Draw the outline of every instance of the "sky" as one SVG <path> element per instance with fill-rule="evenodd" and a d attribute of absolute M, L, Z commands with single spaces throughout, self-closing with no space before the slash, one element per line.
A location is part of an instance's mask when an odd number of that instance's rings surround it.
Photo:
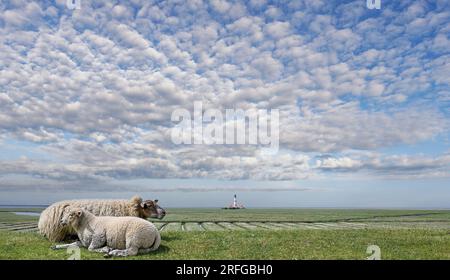
<path fill-rule="evenodd" d="M 50 1 L 0 0 L 0 204 L 47 204 L 61 199 L 78 198 L 125 198 L 137 194 L 150 198 L 159 198 L 161 204 L 173 207 L 219 207 L 229 205 L 235 192 L 241 202 L 250 207 L 323 207 L 450 208 L 450 2 L 446 0 L 426 1 L 381 1 L 381 9 L 367 9 L 366 0 L 344 1 L 251 1 L 197 0 L 153 1 L 145 0 L 114 1 L 78 0 L 80 10 L 68 6 L 66 0 Z M 182 108 L 192 111 L 195 101 L 201 101 L 206 109 L 279 110 L 279 151 L 265 154 L 261 145 L 177 145 L 171 141 L 171 132 L 176 125 L 171 119 L 173 111 Z"/>

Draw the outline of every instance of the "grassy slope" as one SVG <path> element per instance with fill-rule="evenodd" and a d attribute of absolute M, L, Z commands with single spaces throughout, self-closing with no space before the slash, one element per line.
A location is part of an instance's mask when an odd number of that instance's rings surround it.
<path fill-rule="evenodd" d="M 196 221 L 279 221 L 316 222 L 337 221 L 437 221 L 450 221 L 450 210 L 391 210 L 337 209 L 256 209 L 228 210 L 208 208 L 175 208 L 171 209 L 167 209 L 168 214 L 163 221 L 181 221 L 185 222 Z M 17 221 L 29 221 L 38 220 L 38 217 L 16 215 L 8 212 L 20 211 L 33 212 L 40 212 L 37 208 L 10 209 L 6 208 L 0 208 L 0 222 L 5 221 L 11 222 L 16 218 Z"/>
<path fill-rule="evenodd" d="M 0 208 L 0 213 L 3 212 L 37 212 L 37 213 L 41 212 L 46 208 L 25 208 L 21 207 L 23 208 Z"/>
<path fill-rule="evenodd" d="M 212 209 L 196 209 L 192 208 L 184 209 L 178 209 L 168 209 L 168 214 L 164 220 L 167 221 L 182 221 L 186 222 L 191 221 L 290 221 L 315 222 L 338 221 L 354 220 L 369 221 L 394 220 L 399 221 L 403 220 L 412 221 L 431 221 L 435 220 L 446 221 L 450 221 L 450 210 L 386 210 L 332 209 L 252 209 L 234 210 Z"/>
<path fill-rule="evenodd" d="M 450 230 L 414 229 L 369 229 L 363 230 L 347 229 L 345 230 L 310 230 L 264 231 L 182 232 L 162 232 L 163 242 L 161 248 L 153 254 L 135 257 L 139 259 L 362 259 L 366 257 L 365 250 L 370 243 L 380 246 L 383 259 L 450 259 Z M 285 221 L 304 221 L 311 222 L 340 220 L 379 221 L 388 221 L 394 224 L 401 221 L 420 221 L 429 222 L 450 220 L 450 211 L 390 210 L 296 209 L 249 209 L 236 211 L 215 209 L 168 209 L 169 214 L 163 221 L 256 221 L 260 220 Z M 0 259 L 65 259 L 69 256 L 65 250 L 56 252 L 49 249 L 52 244 L 36 233 L 24 233 L 0 231 Z M 22 216 L 0 211 L 0 222 L 14 222 L 37 221 L 38 217 Z M 82 259 L 102 259 L 102 255 L 82 249 Z"/>
<path fill-rule="evenodd" d="M 0 211 L 0 222 L 8 222 L 6 223 L 13 222 L 19 222 L 38 221 L 39 217 L 35 216 L 15 215 L 17 214 L 5 212 Z"/>
<path fill-rule="evenodd" d="M 381 259 L 450 259 L 450 232 L 443 230 L 421 230 L 337 230 L 333 231 L 313 230 L 269 231 L 197 232 L 167 232 L 162 234 L 163 243 L 159 250 L 151 254 L 134 257 L 129 259 L 363 259 L 367 256 L 365 252 L 368 245 L 375 244 L 381 248 Z M 65 259 L 70 256 L 65 250 L 55 251 L 49 249 L 51 243 L 36 233 L 19 233 L 0 231 L 0 259 Z M 81 254 L 82 259 L 103 259 L 101 254 L 88 252 L 86 249 L 82 249 Z"/>

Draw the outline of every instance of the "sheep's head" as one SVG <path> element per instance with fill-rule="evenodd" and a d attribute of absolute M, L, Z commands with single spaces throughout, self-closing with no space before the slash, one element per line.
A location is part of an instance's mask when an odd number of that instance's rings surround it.
<path fill-rule="evenodd" d="M 81 218 L 83 215 L 83 210 L 80 208 L 69 208 L 67 209 L 66 209 L 65 213 L 60 221 L 60 223 L 62 226 L 66 226 L 68 225 L 72 226 L 76 226 L 79 222 Z"/>
<path fill-rule="evenodd" d="M 143 218 L 150 218 L 148 217 L 162 219 L 166 215 L 166 211 L 161 207 L 157 204 L 159 200 L 147 200 L 143 202 L 142 201 L 141 206 L 142 214 Z"/>

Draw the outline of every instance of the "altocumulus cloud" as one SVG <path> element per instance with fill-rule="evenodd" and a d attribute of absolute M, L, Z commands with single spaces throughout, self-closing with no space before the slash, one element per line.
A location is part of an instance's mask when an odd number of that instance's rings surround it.
<path fill-rule="evenodd" d="M 391 178 L 450 177 L 450 159 L 448 151 L 450 87 L 450 55 L 449 51 L 450 13 L 449 1 L 439 0 L 431 4 L 426 1 L 385 1 L 381 10 L 368 10 L 362 0 L 343 4 L 338 1 L 288 1 L 284 4 L 275 4 L 270 1 L 127 1 L 83 1 L 81 10 L 68 10 L 65 1 L 16 1 L 0 2 L 0 148 L 3 154 L 0 158 L 0 176 L 9 179 L 1 187 L 14 185 L 13 176 L 28 177 L 29 185 L 33 185 L 32 177 L 50 186 L 84 183 L 87 188 L 95 188 L 96 182 L 113 182 L 120 179 L 151 178 L 190 178 L 276 180 L 293 180 L 339 174 L 359 173 Z M 280 109 L 280 152 L 275 155 L 262 154 L 255 146 L 235 146 L 173 145 L 170 140 L 172 110 L 182 107 L 191 108 L 195 100 L 202 101 L 207 108 Z M 406 147 L 434 141 L 442 148 L 430 154 L 419 149 L 411 154 L 391 147 Z M 29 152 L 24 154 L 14 149 L 18 145 Z"/>

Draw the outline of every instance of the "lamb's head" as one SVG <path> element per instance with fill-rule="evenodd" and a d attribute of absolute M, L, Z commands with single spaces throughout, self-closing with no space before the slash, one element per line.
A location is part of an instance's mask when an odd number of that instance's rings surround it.
<path fill-rule="evenodd" d="M 73 207 L 75 208 L 66 208 L 66 210 L 63 216 L 60 221 L 60 224 L 63 226 L 71 226 L 76 227 L 79 223 L 84 213 L 82 209 L 77 207 Z"/>
<path fill-rule="evenodd" d="M 148 217 L 162 219 L 166 215 L 166 211 L 161 207 L 157 204 L 159 200 L 147 200 L 143 202 L 142 202 L 141 206 L 142 212 L 142 216 L 145 218 L 150 218 Z"/>

